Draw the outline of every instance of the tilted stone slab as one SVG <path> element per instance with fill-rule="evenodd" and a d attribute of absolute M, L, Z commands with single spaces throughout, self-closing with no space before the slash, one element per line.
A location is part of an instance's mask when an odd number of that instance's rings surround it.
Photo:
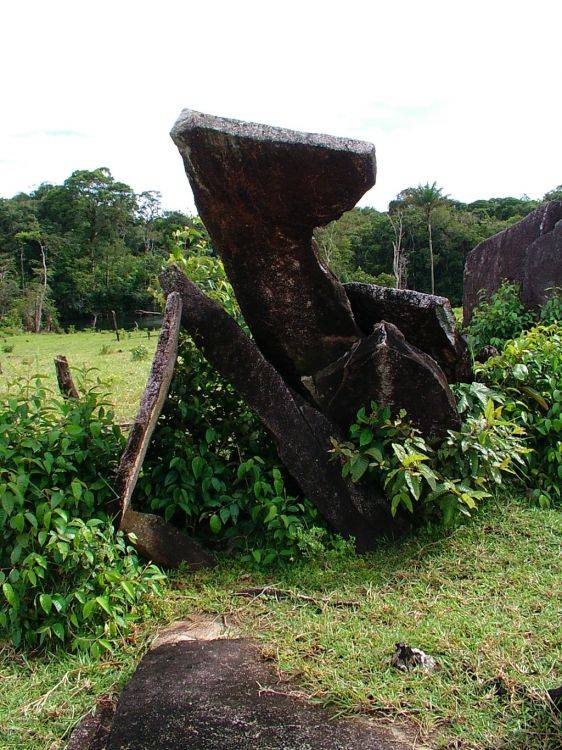
<path fill-rule="evenodd" d="M 517 283 L 521 286 L 522 300 L 530 308 L 543 304 L 547 296 L 546 290 L 555 286 L 562 286 L 562 230 L 560 226 L 562 219 L 562 201 L 552 201 L 541 206 L 514 225 L 482 242 L 468 254 L 465 264 L 463 306 L 464 324 L 470 322 L 473 309 L 479 302 L 479 293 L 483 289 L 489 296 L 498 289 L 504 279 Z"/>
<path fill-rule="evenodd" d="M 404 408 L 410 420 L 427 436 L 443 436 L 448 429 L 457 428 L 460 423 L 454 398 L 443 372 L 432 358 L 407 342 L 400 330 L 390 323 L 383 322 L 376 325 L 372 334 L 355 345 L 347 355 L 315 375 L 314 381 L 317 397 L 325 412 L 340 425 L 344 427 L 352 423 L 359 409 L 370 404 L 371 399 L 383 406 L 390 406 L 394 415 Z"/>
<path fill-rule="evenodd" d="M 330 454 L 330 436 L 342 438 L 336 425 L 294 393 L 276 370 L 264 357 L 254 343 L 220 305 L 208 297 L 176 267 L 172 265 L 161 275 L 160 280 L 165 293 L 179 292 L 183 300 L 182 321 L 195 343 L 215 369 L 232 384 L 240 395 L 261 420 L 274 440 L 280 458 L 303 492 L 316 506 L 330 525 L 345 536 L 354 536 L 359 550 L 371 549 L 380 535 L 396 533 L 401 522 L 391 516 L 386 498 L 377 487 L 364 487 L 341 477 L 341 468 Z"/>
<path fill-rule="evenodd" d="M 408 341 L 433 358 L 442 369 L 450 382 L 472 380 L 472 371 L 469 351 L 464 337 L 458 333 L 454 314 L 447 298 L 411 290 L 391 288 L 356 282 L 344 284 L 355 319 L 365 334 L 370 334 L 376 324 L 384 320 L 397 326 Z"/>
<path fill-rule="evenodd" d="M 329 223 L 354 206 L 361 196 L 376 182 L 375 148 L 368 143 L 323 135 L 308 134 L 256 124 L 234 121 L 184 109 L 170 133 L 182 156 L 199 213 L 223 262 L 246 321 L 262 353 L 294 387 L 300 387 L 300 376 L 312 374 L 343 354 L 361 336 L 342 285 L 320 262 L 312 236 L 315 227 Z"/>
<path fill-rule="evenodd" d="M 118 529 L 134 536 L 135 547 L 140 554 L 161 566 L 173 568 L 183 563 L 190 569 L 213 565 L 213 559 L 203 547 L 158 516 L 132 510 L 131 501 L 134 490 L 153 432 L 166 399 L 173 374 L 176 360 L 181 319 L 182 302 L 179 294 L 172 292 L 167 298 L 162 325 L 151 369 L 134 423 L 131 428 L 120 462 L 116 476 L 115 489 L 119 497 L 119 512 Z"/>
<path fill-rule="evenodd" d="M 131 500 L 147 449 L 159 416 L 166 399 L 173 375 L 177 354 L 179 332 L 181 323 L 181 312 L 182 304 L 180 294 L 173 293 L 168 296 L 159 337 L 151 368 L 136 416 L 130 430 L 125 448 L 121 457 L 116 477 L 115 488 L 118 493 L 120 502 L 121 524 L 130 505 Z"/>

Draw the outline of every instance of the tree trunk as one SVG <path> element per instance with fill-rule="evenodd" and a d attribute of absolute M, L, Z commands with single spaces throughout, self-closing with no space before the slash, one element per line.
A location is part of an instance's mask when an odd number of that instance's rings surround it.
<path fill-rule="evenodd" d="M 393 228 L 395 236 L 393 243 L 393 271 L 396 281 L 396 289 L 403 289 L 406 285 L 406 262 L 405 249 L 403 243 L 404 238 L 403 215 L 399 210 L 395 223 L 389 213 L 389 219 Z"/>
<path fill-rule="evenodd" d="M 117 323 L 115 311 L 111 310 L 113 325 L 116 336 L 117 341 L 119 342 L 120 340 L 120 335 Z"/>
<path fill-rule="evenodd" d="M 65 399 L 71 398 L 75 399 L 79 399 L 79 394 L 72 377 L 66 356 L 62 355 L 58 355 L 54 361 L 59 389 Z"/>
<path fill-rule="evenodd" d="M 36 301 L 34 323 L 34 329 L 35 333 L 39 333 L 41 328 L 41 324 L 44 300 L 46 295 L 47 281 L 47 272 L 45 246 L 40 240 L 39 245 L 41 255 L 42 267 L 42 277 L 41 284 Z"/>
<path fill-rule="evenodd" d="M 428 214 L 428 218 L 427 222 L 428 224 L 429 242 L 430 258 L 431 280 L 431 294 L 434 295 L 435 293 L 434 260 L 433 250 L 432 235 L 432 228 L 430 214 Z"/>

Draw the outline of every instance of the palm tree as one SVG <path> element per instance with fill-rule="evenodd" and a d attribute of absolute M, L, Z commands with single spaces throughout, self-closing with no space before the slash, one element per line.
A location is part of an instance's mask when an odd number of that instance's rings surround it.
<path fill-rule="evenodd" d="M 425 216 L 428 230 L 429 241 L 431 279 L 431 293 L 435 294 L 434 260 L 432 234 L 432 214 L 435 209 L 446 201 L 448 196 L 443 194 L 443 189 L 438 187 L 436 181 L 432 184 L 419 185 L 409 191 L 409 198 L 412 204 L 420 208 L 423 212 Z"/>

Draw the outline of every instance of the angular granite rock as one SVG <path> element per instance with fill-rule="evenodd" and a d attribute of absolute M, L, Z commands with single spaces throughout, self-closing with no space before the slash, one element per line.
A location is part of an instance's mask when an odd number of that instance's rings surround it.
<path fill-rule="evenodd" d="M 465 265 L 463 307 L 464 324 L 470 322 L 473 308 L 478 304 L 480 290 L 484 290 L 490 295 L 498 289 L 504 279 L 518 283 L 521 287 L 522 301 L 530 307 L 542 305 L 547 297 L 546 290 L 555 286 L 562 286 L 562 205 L 562 201 L 552 201 L 541 206 L 514 225 L 482 242 L 468 254 Z"/>
<path fill-rule="evenodd" d="M 354 421 L 358 410 L 373 400 L 384 406 L 390 406 L 393 415 L 405 408 L 410 419 L 424 435 L 437 437 L 446 434 L 446 430 L 459 427 L 459 418 L 454 399 L 442 370 L 432 358 L 407 342 L 400 330 L 394 325 L 383 321 L 375 326 L 372 334 L 353 346 L 351 351 L 315 376 L 314 381 L 317 397 L 325 412 L 343 428 L 348 426 Z"/>
<path fill-rule="evenodd" d="M 392 517 L 386 500 L 379 488 L 362 486 L 342 477 L 340 467 L 330 453 L 330 436 L 341 437 L 336 425 L 293 392 L 275 369 L 264 357 L 254 343 L 220 305 L 208 297 L 175 266 L 170 266 L 159 278 L 166 294 L 178 291 L 183 301 L 182 314 L 183 324 L 207 359 L 221 375 L 231 382 L 239 394 L 262 421 L 275 443 L 280 458 L 305 495 L 313 501 L 329 524 L 343 535 L 355 537 L 358 550 L 371 549 L 380 535 L 397 533 L 401 521 Z"/>
<path fill-rule="evenodd" d="M 472 380 L 472 370 L 470 356 L 465 338 L 456 331 L 456 322 L 450 303 L 447 298 L 404 289 L 397 289 L 356 282 L 344 284 L 355 319 L 362 330 L 367 336 L 371 333 L 374 325 L 384 320 L 398 327 L 407 340 L 434 359 L 442 369 L 450 382 Z"/>
<path fill-rule="evenodd" d="M 345 353 L 360 336 L 342 285 L 320 261 L 312 237 L 314 228 L 328 223 L 355 206 L 359 198 L 376 182 L 375 150 L 372 144 L 324 135 L 306 134 L 270 126 L 234 121 L 184 109 L 172 130 L 171 135 L 182 156 L 199 213 L 223 262 L 246 321 L 261 351 L 293 387 L 301 388 L 300 376 L 311 375 Z"/>

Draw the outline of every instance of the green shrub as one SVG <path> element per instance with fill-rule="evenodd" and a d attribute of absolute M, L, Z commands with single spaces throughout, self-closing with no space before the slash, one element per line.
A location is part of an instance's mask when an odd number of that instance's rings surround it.
<path fill-rule="evenodd" d="M 2 351 L 5 353 L 12 353 L 14 349 L 14 345 L 12 344 L 4 344 L 2 347 Z"/>
<path fill-rule="evenodd" d="M 107 344 L 103 344 L 101 348 L 100 349 L 99 354 L 103 356 L 113 353 L 113 350 L 111 346 Z"/>
<path fill-rule="evenodd" d="M 534 321 L 533 313 L 525 308 L 520 297 L 520 290 L 517 284 L 504 281 L 501 287 L 488 299 L 482 296 L 479 305 L 474 309 L 471 322 L 468 328 L 468 340 L 473 352 L 477 353 L 483 347 L 489 344 L 501 348 L 506 341 L 517 336 L 524 330 L 533 325 Z"/>
<path fill-rule="evenodd" d="M 49 394 L 38 379 L 32 382 L 17 381 L 0 403 L 0 525 L 4 539 L 0 551 L 0 631 L 17 646 L 52 648 L 63 643 L 75 650 L 86 650 L 95 657 L 103 649 L 111 649 L 114 642 L 126 633 L 130 621 L 141 614 L 145 595 L 156 587 L 162 574 L 152 566 L 144 568 L 121 534 L 115 535 L 108 512 L 114 499 L 109 480 L 123 446 L 123 439 L 100 395 L 98 388 L 87 387 L 80 400 L 62 400 Z"/>
<path fill-rule="evenodd" d="M 495 357 L 479 368 L 479 376 L 488 384 L 504 393 L 506 399 L 505 412 L 525 429 L 529 437 L 529 445 L 533 450 L 529 457 L 529 493 L 542 506 L 548 506 L 562 499 L 562 324 L 555 323 L 549 326 L 539 325 L 506 344 L 500 356 Z"/>
<path fill-rule="evenodd" d="M 149 355 L 149 350 L 143 345 L 139 345 L 131 349 L 131 359 L 134 361 L 140 361 L 146 359 Z"/>
<path fill-rule="evenodd" d="M 562 321 L 562 289 L 555 287 L 548 290 L 548 297 L 540 311 L 540 322 L 545 325 L 549 325 L 557 322 Z"/>
<path fill-rule="evenodd" d="M 463 418 L 460 431 L 449 431 L 447 437 L 436 445 L 429 444 L 407 420 L 404 410 L 396 420 L 390 417 L 390 410 L 373 403 L 370 410 L 360 409 L 356 423 L 350 428 L 350 441 L 343 443 L 333 441 L 335 454 L 343 461 L 342 474 L 358 482 L 364 475 L 384 489 L 391 504 L 392 514 L 405 510 L 427 520 L 451 524 L 460 516 L 467 516 L 509 476 L 516 476 L 524 470 L 526 452 L 523 428 L 504 417 L 501 397 L 481 384 L 458 384 L 455 388 Z"/>
<path fill-rule="evenodd" d="M 303 554 L 309 540 L 311 550 L 317 548 L 319 537 L 332 544 L 316 509 L 308 500 L 300 498 L 286 486 L 286 478 L 271 441 L 259 420 L 240 398 L 236 392 L 204 358 L 188 336 L 181 335 L 177 369 L 136 492 L 135 502 L 148 509 L 159 512 L 210 547 L 240 551 L 246 560 L 267 564 L 277 558 L 288 559 Z M 171 257 L 205 292 L 218 301 L 246 328 L 220 260 L 212 256 L 202 233 L 196 227 L 177 234 L 177 245 Z M 314 527 L 320 531 L 307 534 Z"/>

